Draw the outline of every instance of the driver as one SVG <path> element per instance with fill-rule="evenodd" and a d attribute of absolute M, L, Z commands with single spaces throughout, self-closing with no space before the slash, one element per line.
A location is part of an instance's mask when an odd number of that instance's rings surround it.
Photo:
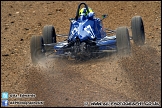
<path fill-rule="evenodd" d="M 83 15 L 86 16 L 87 16 L 88 12 L 87 12 L 86 8 L 82 8 L 79 12 L 79 16 Z M 89 7 L 88 6 L 89 12 L 93 12 L 91 8 Z"/>
<path fill-rule="evenodd" d="M 94 13 L 90 7 L 88 7 L 89 13 L 88 13 L 86 8 L 84 8 L 80 9 L 79 14 L 79 19 L 82 21 L 86 19 L 86 18 L 90 19 L 94 19 L 95 14 Z"/>

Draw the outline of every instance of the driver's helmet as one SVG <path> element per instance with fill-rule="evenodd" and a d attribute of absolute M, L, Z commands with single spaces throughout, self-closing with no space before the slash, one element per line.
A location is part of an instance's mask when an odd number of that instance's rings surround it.
<path fill-rule="evenodd" d="M 88 13 L 86 9 L 87 8 L 82 8 L 79 12 L 79 16 L 84 15 L 85 17 Z M 88 6 L 89 12 L 93 12 L 91 8 L 90 9 Z"/>

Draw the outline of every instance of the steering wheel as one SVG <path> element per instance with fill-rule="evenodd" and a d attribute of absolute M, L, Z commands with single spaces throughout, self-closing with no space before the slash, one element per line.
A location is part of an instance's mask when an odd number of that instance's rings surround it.
<path fill-rule="evenodd" d="M 89 11 L 88 7 L 86 3 L 80 3 L 78 6 L 77 12 L 76 15 L 75 20 L 78 20 L 79 14 L 79 12 L 81 5 L 84 5 L 88 13 L 89 13 Z"/>

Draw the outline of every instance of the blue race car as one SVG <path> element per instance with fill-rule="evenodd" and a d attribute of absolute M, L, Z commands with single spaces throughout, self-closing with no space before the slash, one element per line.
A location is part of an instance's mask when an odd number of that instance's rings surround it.
<path fill-rule="evenodd" d="M 61 34 L 56 35 L 54 26 L 50 25 L 44 26 L 42 36 L 32 36 L 30 44 L 31 58 L 33 63 L 37 65 L 38 60 L 46 56 L 50 53 L 51 53 L 56 57 L 64 56 L 69 57 L 76 59 L 80 59 L 89 58 L 95 56 L 96 54 L 100 54 L 106 52 L 116 52 L 120 54 L 129 54 L 131 50 L 130 41 L 133 38 L 133 42 L 137 45 L 143 45 L 145 42 L 145 37 L 143 21 L 141 17 L 139 16 L 134 16 L 131 21 L 131 24 L 132 36 L 129 36 L 128 28 L 126 27 L 120 27 L 115 30 L 105 29 L 104 30 L 102 21 L 108 16 L 106 15 L 102 15 L 102 18 L 96 18 L 94 13 L 91 8 L 90 8 L 84 3 L 79 3 L 75 18 L 70 18 L 69 20 L 71 24 L 69 33 L 66 35 L 59 35 Z M 56 37 L 58 36 L 67 36 L 66 40 L 62 42 L 56 42 Z M 85 8 L 80 9 L 82 5 Z M 109 34 L 117 34 L 115 35 L 109 36 L 111 35 Z"/>

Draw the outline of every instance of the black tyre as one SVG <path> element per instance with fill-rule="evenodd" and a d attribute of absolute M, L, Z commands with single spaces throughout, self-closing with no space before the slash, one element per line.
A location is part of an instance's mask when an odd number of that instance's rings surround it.
<path fill-rule="evenodd" d="M 136 45 L 143 45 L 145 42 L 145 35 L 143 21 L 141 17 L 139 16 L 134 16 L 131 21 L 132 36 L 133 40 Z"/>
<path fill-rule="evenodd" d="M 32 36 L 30 43 L 31 58 L 33 63 L 33 64 L 37 64 L 39 60 L 40 59 L 44 57 L 45 55 L 46 54 L 42 51 L 44 50 L 43 45 L 43 40 L 42 36 Z"/>
<path fill-rule="evenodd" d="M 50 25 L 46 25 L 48 26 L 44 26 L 43 31 L 43 39 L 45 44 L 56 43 L 56 35 L 54 26 Z"/>
<path fill-rule="evenodd" d="M 116 32 L 116 36 L 117 46 L 117 50 L 118 54 L 127 55 L 130 53 L 130 48 L 131 50 L 130 43 L 130 39 L 128 29 L 125 27 L 119 27 Z"/>

